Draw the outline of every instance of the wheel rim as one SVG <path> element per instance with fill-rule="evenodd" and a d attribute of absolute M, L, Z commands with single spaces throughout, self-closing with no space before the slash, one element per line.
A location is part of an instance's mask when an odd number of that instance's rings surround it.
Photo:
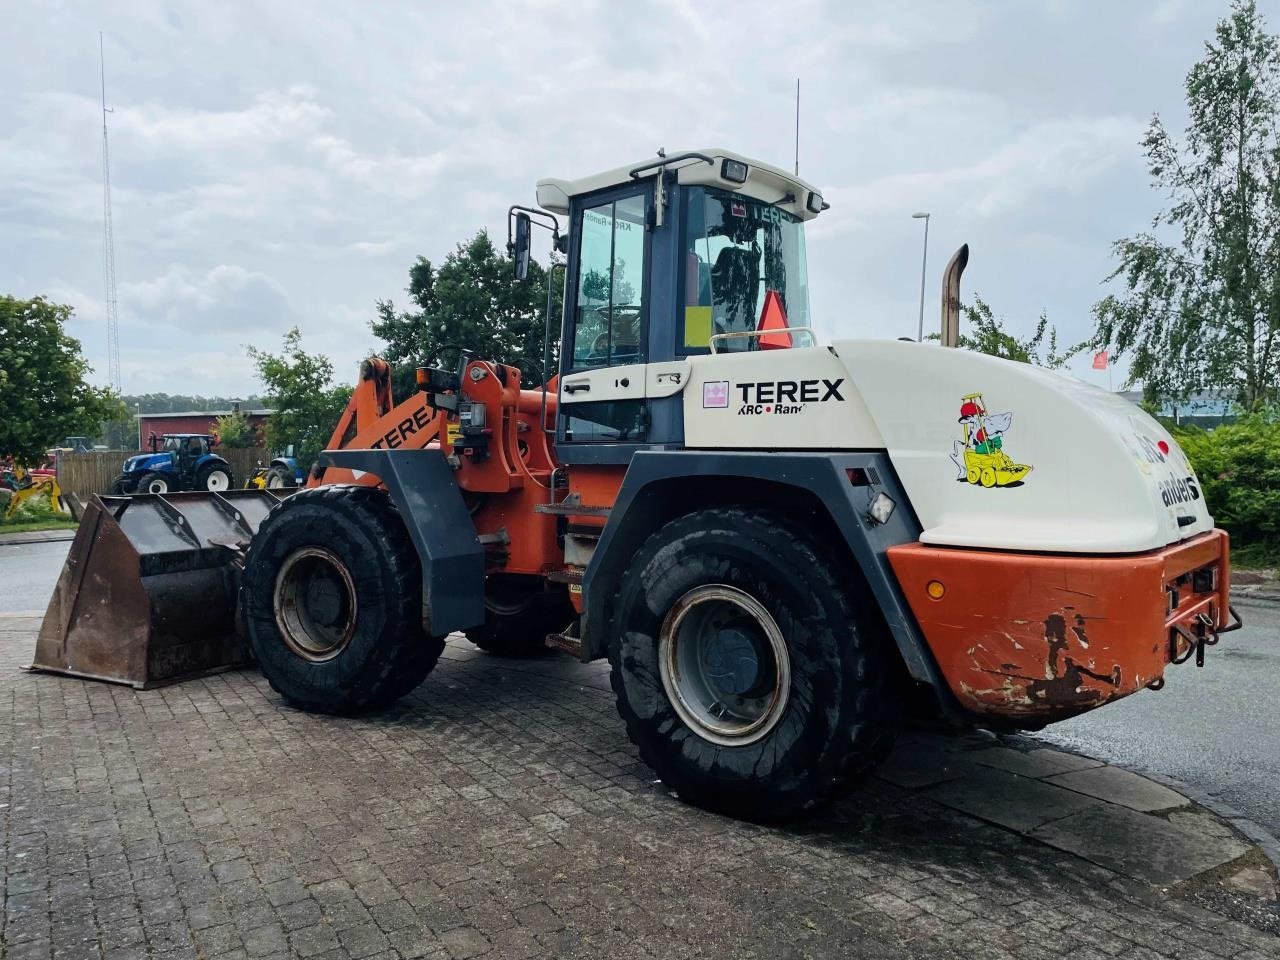
<path fill-rule="evenodd" d="M 230 477 L 224 470 L 213 470 L 206 476 L 206 489 L 212 491 L 223 491 L 229 489 L 230 485 Z"/>
<path fill-rule="evenodd" d="M 350 643 L 356 623 L 356 602 L 354 584 L 345 564 L 333 552 L 317 547 L 307 547 L 295 551 L 283 564 L 276 578 L 274 608 L 277 625 L 286 644 L 297 655 L 311 662 L 322 662 L 335 658 Z"/>
<path fill-rule="evenodd" d="M 763 738 L 778 724 L 789 702 L 791 667 L 786 643 L 773 617 L 754 597 L 731 586 L 716 584 L 696 588 L 683 595 L 666 615 L 659 639 L 659 670 L 666 695 L 685 724 L 701 738 L 720 745 L 743 746 Z"/>
<path fill-rule="evenodd" d="M 278 474 L 269 474 L 266 479 L 266 487 L 269 489 L 279 489 L 285 487 L 284 479 Z"/>
<path fill-rule="evenodd" d="M 168 492 L 168 485 L 164 480 L 158 479 L 153 479 L 148 483 L 147 492 L 154 494 L 160 494 Z"/>

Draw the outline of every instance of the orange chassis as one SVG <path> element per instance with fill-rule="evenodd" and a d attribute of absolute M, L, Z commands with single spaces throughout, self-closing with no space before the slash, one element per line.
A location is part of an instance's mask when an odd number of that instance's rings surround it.
<path fill-rule="evenodd" d="M 914 544 L 892 547 L 887 551 L 894 571 L 950 689 L 964 708 L 978 715 L 1035 724 L 1071 717 L 1146 687 L 1160 689 L 1166 667 L 1195 655 L 1202 661 L 1205 646 L 1240 624 L 1229 607 L 1228 536 L 1216 529 L 1179 544 L 1135 556 L 1036 555 Z"/>

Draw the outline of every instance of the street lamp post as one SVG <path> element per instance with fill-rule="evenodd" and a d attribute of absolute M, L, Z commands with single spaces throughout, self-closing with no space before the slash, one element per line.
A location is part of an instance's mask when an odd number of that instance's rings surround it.
<path fill-rule="evenodd" d="M 917 342 L 923 342 L 924 297 L 925 291 L 929 223 L 931 215 L 927 212 L 918 212 L 911 215 L 915 219 L 923 219 L 925 223 L 923 246 L 921 275 L 919 309 L 918 333 Z"/>

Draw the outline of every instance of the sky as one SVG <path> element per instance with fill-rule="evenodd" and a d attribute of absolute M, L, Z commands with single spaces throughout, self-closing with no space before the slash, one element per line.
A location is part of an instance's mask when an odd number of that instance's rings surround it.
<path fill-rule="evenodd" d="M 409 266 L 419 254 L 437 262 L 481 226 L 503 240 L 508 205 L 531 202 L 540 176 L 577 177 L 678 149 L 718 145 L 788 168 L 793 161 L 794 81 L 801 79 L 799 170 L 833 205 L 807 228 L 812 305 L 822 339 L 916 335 L 923 225 L 911 213 L 930 212 L 925 331 L 937 330 L 941 268 L 961 242 L 971 246 L 963 293 L 980 295 L 1017 333 L 1030 333 L 1043 310 L 1067 342 L 1092 333 L 1090 308 L 1104 292 L 1112 241 L 1148 227 L 1163 198 L 1150 188 L 1138 142 L 1154 112 L 1176 131 L 1185 125 L 1182 82 L 1227 7 L 1226 0 L 881 0 L 705 3 L 506 0 L 497 3 L 276 1 L 70 3 L 0 0 L 6 38 L 0 84 L 0 292 L 68 303 L 96 383 L 108 380 L 103 267 L 102 140 L 98 31 L 104 38 L 123 391 L 247 395 L 258 389 L 245 345 L 275 349 L 290 326 L 301 327 L 305 349 L 328 355 L 345 382 L 378 341 L 368 328 L 377 298 L 404 301 Z M 1272 29 L 1280 29 L 1280 0 L 1262 0 Z M 1083 379 L 1106 384 L 1083 357 L 1073 367 Z"/>

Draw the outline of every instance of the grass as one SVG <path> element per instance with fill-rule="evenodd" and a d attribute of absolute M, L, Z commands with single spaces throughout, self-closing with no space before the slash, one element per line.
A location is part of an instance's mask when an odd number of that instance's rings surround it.
<path fill-rule="evenodd" d="M 0 503 L 0 534 L 73 528 L 77 526 L 76 522 L 68 513 L 54 512 L 46 499 L 40 498 L 23 503 L 16 511 L 12 518 L 4 518 L 3 509 L 7 504 L 7 499 Z"/>
<path fill-rule="evenodd" d="M 1232 568 L 1246 570 L 1272 570 L 1280 566 L 1280 548 L 1273 544 L 1261 543 L 1239 545 L 1232 543 L 1230 557 Z"/>
<path fill-rule="evenodd" d="M 27 532 L 62 529 L 73 529 L 78 525 L 72 518 L 51 518 L 43 520 L 5 522 L 0 519 L 0 534 Z"/>

